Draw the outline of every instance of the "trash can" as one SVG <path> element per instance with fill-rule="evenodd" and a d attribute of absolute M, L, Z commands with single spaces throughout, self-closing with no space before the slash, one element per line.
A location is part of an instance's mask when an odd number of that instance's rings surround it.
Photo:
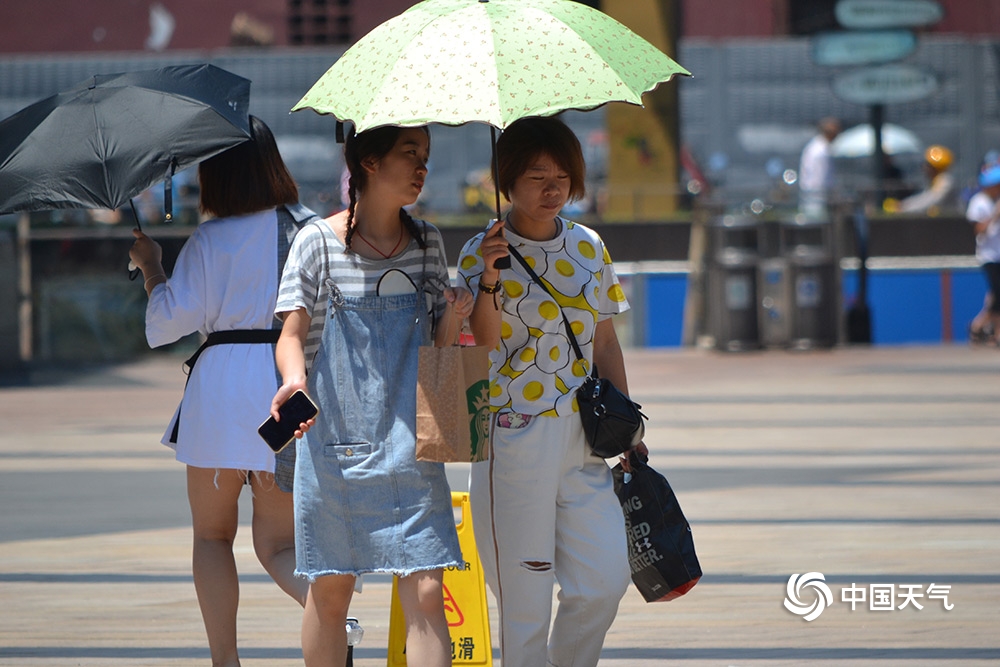
<path fill-rule="evenodd" d="M 779 219 L 767 219 L 760 222 L 759 227 L 758 250 L 759 254 L 757 280 L 758 302 L 757 301 L 759 337 L 761 345 L 768 348 L 783 348 L 787 345 L 791 335 L 791 292 L 789 284 L 788 263 L 782 244 L 782 226 Z"/>
<path fill-rule="evenodd" d="M 756 283 L 758 262 L 758 232 L 756 219 L 725 214 L 711 224 L 711 250 L 708 277 L 708 302 L 709 330 L 715 341 L 715 348 L 727 351 L 740 351 L 758 348 L 757 295 Z"/>
<path fill-rule="evenodd" d="M 759 294 L 758 317 L 760 340 L 762 346 L 771 348 L 787 346 L 791 338 L 791 328 L 792 320 L 791 307 L 792 301 L 788 262 L 784 256 L 760 258 L 758 270 L 758 290 Z"/>
<path fill-rule="evenodd" d="M 838 269 L 834 239 L 834 229 L 831 222 L 798 218 L 783 222 L 781 232 L 783 253 L 786 265 L 785 280 L 781 295 L 789 303 L 787 328 L 788 346 L 794 349 L 809 349 L 831 347 L 837 343 L 839 327 L 839 290 Z"/>

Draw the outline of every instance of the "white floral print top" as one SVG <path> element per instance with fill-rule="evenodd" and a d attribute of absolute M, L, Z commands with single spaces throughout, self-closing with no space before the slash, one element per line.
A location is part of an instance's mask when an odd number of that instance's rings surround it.
<path fill-rule="evenodd" d="M 531 279 L 523 267 L 512 257 L 511 268 L 501 271 L 502 293 L 496 296 L 503 312 L 500 344 L 491 353 L 490 393 L 491 409 L 540 416 L 565 416 L 578 411 L 574 394 L 588 372 L 593 358 L 593 340 L 596 323 L 630 308 L 600 235 L 585 226 L 559 218 L 562 227 L 555 238 L 544 242 L 530 241 L 506 229 L 505 236 L 548 286 L 556 301 Z M 459 277 L 478 298 L 494 298 L 477 290 L 484 264 L 479 249 L 484 232 L 467 242 L 460 255 L 458 266 Z M 560 309 L 566 314 L 586 361 L 580 364 L 566 333 Z"/>

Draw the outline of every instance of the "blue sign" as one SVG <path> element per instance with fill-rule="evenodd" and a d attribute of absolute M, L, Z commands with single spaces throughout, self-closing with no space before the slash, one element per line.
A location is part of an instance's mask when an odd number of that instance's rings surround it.
<path fill-rule="evenodd" d="M 833 83 L 834 93 L 843 100 L 865 105 L 912 102 L 933 94 L 938 89 L 938 83 L 934 74 L 926 70 L 904 65 L 886 65 L 853 71 L 836 78 Z"/>
<path fill-rule="evenodd" d="M 913 32 L 906 30 L 873 30 L 869 31 L 832 32 L 819 34 L 812 39 L 812 56 L 815 64 L 825 66 L 838 66 L 885 63 L 904 58 L 912 53 L 916 48 L 917 40 Z"/>
<path fill-rule="evenodd" d="M 840 0 L 835 7 L 835 15 L 837 20 L 843 27 L 853 29 L 874 29 L 929 26 L 940 21 L 944 14 L 942 7 L 932 0 Z"/>

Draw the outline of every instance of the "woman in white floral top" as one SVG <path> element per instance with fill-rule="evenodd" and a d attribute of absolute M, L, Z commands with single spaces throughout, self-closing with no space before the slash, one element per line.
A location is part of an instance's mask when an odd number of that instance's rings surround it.
<path fill-rule="evenodd" d="M 589 453 L 574 396 L 593 364 L 622 391 L 627 392 L 625 365 L 611 317 L 629 308 L 602 240 L 594 231 L 558 216 L 565 204 L 584 195 L 584 161 L 579 141 L 568 127 L 555 118 L 526 118 L 513 123 L 498 140 L 498 185 L 512 206 L 505 217 L 467 243 L 459 258 L 459 276 L 477 296 L 470 322 L 477 344 L 492 347 L 490 381 L 492 419 L 490 460 L 472 465 L 470 491 L 477 544 L 487 580 L 499 604 L 500 643 L 504 667 L 571 666 L 596 665 L 607 632 L 630 580 L 624 521 L 607 463 Z M 513 245 L 549 289 L 538 286 L 518 261 L 501 270 L 494 267 L 497 259 L 508 255 Z M 585 359 L 578 360 L 563 326 L 565 313 Z M 550 634 L 552 583 L 560 584 L 558 608 Z"/>

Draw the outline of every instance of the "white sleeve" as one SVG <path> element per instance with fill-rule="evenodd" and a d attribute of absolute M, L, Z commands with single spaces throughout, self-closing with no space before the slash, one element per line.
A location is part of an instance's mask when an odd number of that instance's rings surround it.
<path fill-rule="evenodd" d="M 146 309 L 146 336 L 150 347 L 157 347 L 174 342 L 182 337 L 195 332 L 207 333 L 206 326 L 207 284 L 209 280 L 206 243 L 206 236 L 200 226 L 182 247 L 171 275 L 167 281 L 153 288 Z"/>
<path fill-rule="evenodd" d="M 319 291 L 319 273 L 323 256 L 324 237 L 315 225 L 307 225 L 294 237 L 281 277 L 275 311 L 277 315 L 303 308 L 311 315 L 315 306 Z"/>

